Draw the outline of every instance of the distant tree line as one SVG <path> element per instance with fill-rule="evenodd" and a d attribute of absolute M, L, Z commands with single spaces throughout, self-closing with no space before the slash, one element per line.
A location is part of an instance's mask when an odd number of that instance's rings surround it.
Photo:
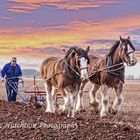
<path fill-rule="evenodd" d="M 32 69 L 22 69 L 23 78 L 25 76 L 33 76 L 31 77 L 36 76 L 40 76 L 40 72 L 38 70 Z M 0 71 L 1 73 L 1 68 Z"/>
<path fill-rule="evenodd" d="M 28 76 L 30 77 L 31 75 L 32 77 L 35 76 L 40 76 L 40 72 L 38 70 L 34 69 L 22 69 L 23 77 L 25 76 L 29 77 Z M 140 80 L 140 76 L 136 77 L 133 75 L 129 75 L 125 77 L 125 79 L 130 80 Z M 1 68 L 0 70 L 1 72 Z"/>
<path fill-rule="evenodd" d="M 38 70 L 32 69 L 22 69 L 23 76 L 40 76 L 40 72 Z"/>
<path fill-rule="evenodd" d="M 140 80 L 140 76 L 136 77 L 133 76 L 135 75 L 129 75 L 125 77 L 125 79 L 130 80 Z"/>

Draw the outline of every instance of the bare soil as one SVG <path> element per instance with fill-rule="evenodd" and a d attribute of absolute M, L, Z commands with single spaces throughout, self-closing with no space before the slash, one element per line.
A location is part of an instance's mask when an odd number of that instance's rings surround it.
<path fill-rule="evenodd" d="M 87 140 L 140 140 L 140 88 L 139 81 L 134 82 L 130 81 L 125 84 L 124 88 L 123 93 L 125 97 L 124 103 L 120 112 L 116 115 L 110 115 L 106 118 L 100 118 L 99 115 L 94 112 L 89 106 L 89 98 L 88 93 L 85 93 L 84 98 L 85 105 L 86 111 L 84 112 L 76 113 L 76 118 L 74 119 L 67 118 L 65 114 L 58 113 L 54 114 L 45 113 L 45 107 L 43 107 L 36 109 L 30 105 L 18 102 L 14 103 L 8 103 L 4 100 L 0 100 L 0 139 L 7 140 L 47 140 Z M 110 106 L 114 98 L 113 90 L 110 90 Z M 92 84 L 88 84 L 86 89 L 90 89 L 91 85 Z M 98 98 L 100 99 L 100 92 L 99 90 Z"/>

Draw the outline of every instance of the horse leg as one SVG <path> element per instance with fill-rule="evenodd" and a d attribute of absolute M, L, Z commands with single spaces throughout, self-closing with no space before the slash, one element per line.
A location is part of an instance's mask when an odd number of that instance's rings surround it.
<path fill-rule="evenodd" d="M 53 113 L 55 113 L 56 109 L 56 99 L 57 93 L 55 87 L 53 85 L 52 90 L 52 101 Z"/>
<path fill-rule="evenodd" d="M 114 101 L 113 104 L 112 110 L 113 108 L 113 114 L 116 114 L 121 108 L 123 102 L 123 98 L 122 91 L 123 85 L 121 81 L 115 89 L 116 96 Z"/>
<path fill-rule="evenodd" d="M 52 88 L 52 86 L 50 84 L 46 83 L 44 83 L 46 94 L 47 107 L 46 112 L 48 112 L 53 113 L 52 100 L 51 94 Z"/>
<path fill-rule="evenodd" d="M 78 97 L 76 107 L 76 111 L 80 111 L 84 110 L 83 99 L 83 92 L 85 85 L 87 82 L 87 81 L 83 82 L 82 82 L 80 86 L 79 92 L 78 93 Z"/>
<path fill-rule="evenodd" d="M 98 113 L 100 109 L 100 104 L 96 96 L 96 93 L 100 87 L 99 85 L 93 85 L 93 86 L 90 91 L 89 93 L 90 99 L 90 107 L 91 105 L 94 109 L 96 113 L 97 112 Z"/>
<path fill-rule="evenodd" d="M 101 87 L 102 91 L 102 99 L 101 103 L 102 101 L 102 106 L 100 114 L 101 117 L 107 117 L 108 113 L 108 106 L 109 102 L 108 95 L 108 87 L 106 85 L 102 85 Z"/>
<path fill-rule="evenodd" d="M 62 96 L 64 100 L 64 105 L 60 106 L 59 109 L 63 111 L 61 112 L 65 112 L 69 111 L 70 103 L 69 95 L 67 91 L 65 90 L 63 89 L 65 88 L 59 88 L 59 90 L 58 88 L 59 92 Z"/>
<path fill-rule="evenodd" d="M 71 91 L 70 96 L 70 109 L 68 113 L 68 117 L 73 118 L 74 118 L 75 109 L 76 103 L 76 99 L 78 92 L 77 90 L 77 92 L 73 92 L 73 94 Z"/>

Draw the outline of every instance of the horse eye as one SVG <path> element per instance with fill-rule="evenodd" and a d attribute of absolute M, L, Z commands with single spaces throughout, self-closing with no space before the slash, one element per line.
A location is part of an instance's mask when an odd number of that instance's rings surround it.
<path fill-rule="evenodd" d="M 78 66 L 80 66 L 80 62 L 79 58 L 77 62 Z"/>
<path fill-rule="evenodd" d="M 122 43 L 124 51 L 127 51 L 127 43 L 123 43 L 123 45 Z"/>
<path fill-rule="evenodd" d="M 124 51 L 127 52 L 128 51 L 127 44 L 125 44 L 125 46 Z"/>
<path fill-rule="evenodd" d="M 123 47 L 124 46 L 128 44 L 125 42 L 122 43 Z"/>
<path fill-rule="evenodd" d="M 90 60 L 88 58 L 88 64 L 90 64 Z"/>

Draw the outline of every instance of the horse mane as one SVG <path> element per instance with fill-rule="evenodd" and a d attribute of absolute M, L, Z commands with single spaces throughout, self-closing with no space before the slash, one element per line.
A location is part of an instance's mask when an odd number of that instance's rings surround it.
<path fill-rule="evenodd" d="M 107 66 L 111 66 L 113 62 L 113 57 L 112 59 L 113 55 L 113 54 L 119 45 L 120 41 L 116 41 L 109 50 L 109 51 L 106 55 L 106 64 Z"/>
<path fill-rule="evenodd" d="M 80 48 L 76 46 L 75 47 L 71 47 L 66 53 L 64 59 L 68 59 L 69 55 L 73 52 L 75 52 L 78 56 L 83 57 L 85 57 L 88 61 L 89 63 L 89 59 L 87 51 L 82 49 L 83 48 Z"/>
<path fill-rule="evenodd" d="M 66 53 L 64 58 L 67 59 L 73 50 L 75 50 L 79 48 L 77 47 L 71 47 Z"/>
<path fill-rule="evenodd" d="M 128 40 L 129 44 L 133 51 L 135 51 L 135 47 L 133 45 L 130 40 Z"/>
<path fill-rule="evenodd" d="M 109 50 L 110 51 L 106 54 L 108 55 L 112 55 L 115 51 L 119 45 L 120 41 L 116 41 Z"/>

